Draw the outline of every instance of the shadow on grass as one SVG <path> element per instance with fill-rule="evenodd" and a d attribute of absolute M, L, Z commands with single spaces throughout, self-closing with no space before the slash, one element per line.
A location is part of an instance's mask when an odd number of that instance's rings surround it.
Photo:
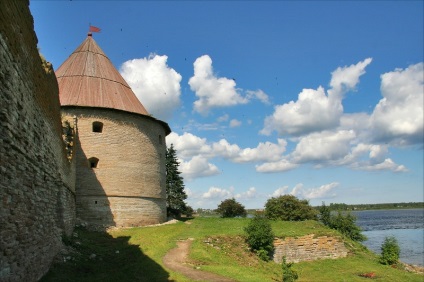
<path fill-rule="evenodd" d="M 58 258 L 58 262 L 53 265 L 50 270 L 40 281 L 146 281 L 174 281 L 169 279 L 169 274 L 158 264 L 143 253 L 137 245 L 131 245 L 129 242 L 130 237 L 122 237 L 114 238 L 105 232 L 96 232 L 78 228 L 73 234 L 78 235 L 71 238 L 64 238 L 64 242 L 66 246 L 66 251 Z"/>

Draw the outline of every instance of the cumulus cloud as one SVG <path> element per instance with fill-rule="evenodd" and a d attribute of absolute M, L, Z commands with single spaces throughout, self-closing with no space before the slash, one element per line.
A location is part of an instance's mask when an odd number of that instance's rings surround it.
<path fill-rule="evenodd" d="M 169 145 L 173 144 L 176 150 L 179 157 L 185 159 L 190 158 L 196 155 L 209 155 L 211 152 L 211 146 L 207 144 L 206 138 L 201 138 L 195 135 L 186 132 L 182 135 L 178 135 L 177 133 L 173 132 L 166 137 L 166 143 Z"/>
<path fill-rule="evenodd" d="M 317 133 L 313 133 L 307 136 L 301 138 L 292 154 L 293 159 L 295 163 L 316 162 L 323 162 L 335 160 L 342 158 L 348 154 L 350 150 L 350 143 L 356 136 L 353 130 L 344 130 L 336 132 L 326 131 Z"/>
<path fill-rule="evenodd" d="M 277 197 L 287 194 L 287 192 L 289 188 L 288 186 L 284 186 L 282 187 L 281 187 L 277 189 L 270 195 L 268 196 L 273 197 Z"/>
<path fill-rule="evenodd" d="M 263 161 L 275 161 L 281 158 L 282 154 L 285 152 L 287 143 L 284 139 L 279 139 L 277 144 L 269 142 L 260 142 L 256 148 L 248 148 L 242 149 L 237 145 L 228 143 L 228 140 L 222 139 L 218 142 L 213 143 L 212 147 L 214 153 L 222 157 L 230 160 L 236 163 L 258 162 Z"/>
<path fill-rule="evenodd" d="M 277 197 L 288 194 L 295 196 L 299 198 L 310 199 L 315 199 L 326 198 L 335 196 L 334 189 L 340 185 L 336 181 L 331 183 L 322 185 L 318 187 L 310 188 L 305 188 L 303 183 L 297 183 L 289 193 L 289 186 L 284 186 L 279 188 L 274 191 L 269 197 Z"/>
<path fill-rule="evenodd" d="M 372 60 L 371 58 L 368 58 L 363 61 L 351 66 L 339 67 L 334 71 L 332 73 L 332 77 L 329 85 L 333 88 L 328 91 L 330 99 L 334 95 L 340 99 L 343 97 L 339 97 L 346 92 L 354 89 L 359 82 L 359 77 L 365 73 L 365 67 L 370 64 Z"/>
<path fill-rule="evenodd" d="M 339 186 L 339 183 L 335 182 L 333 182 L 328 184 L 322 185 L 318 187 L 307 189 L 303 187 L 305 186 L 301 183 L 297 184 L 290 193 L 290 194 L 300 198 L 308 199 L 320 199 L 324 198 L 333 197 L 335 196 L 334 189 Z"/>
<path fill-rule="evenodd" d="M 369 58 L 363 61 L 351 66 L 336 69 L 332 74 L 330 85 L 331 87 L 326 94 L 323 86 L 316 89 L 303 89 L 299 95 L 297 101 L 291 101 L 285 104 L 276 106 L 273 114 L 265 118 L 264 127 L 260 132 L 265 135 L 270 135 L 272 131 L 277 131 L 281 135 L 288 135 L 299 136 L 314 132 L 331 129 L 338 126 L 343 112 L 342 100 L 345 93 L 354 89 L 359 81 L 359 77 L 365 73 L 365 68 L 373 60 Z"/>
<path fill-rule="evenodd" d="M 267 161 L 278 161 L 286 150 L 287 142 L 283 139 L 278 139 L 277 143 L 267 142 L 261 142 L 254 148 L 241 148 L 236 144 L 229 143 L 226 139 L 222 139 L 217 142 L 208 143 L 205 138 L 201 138 L 190 133 L 184 133 L 182 136 L 174 132 L 167 136 L 167 145 L 173 144 L 178 153 L 179 158 L 186 159 L 198 155 L 200 155 L 206 158 L 221 157 L 236 163 L 241 163 Z"/>
<path fill-rule="evenodd" d="M 246 98 L 241 96 L 236 88 L 236 84 L 234 80 L 223 77 L 216 77 L 213 72 L 212 63 L 212 59 L 207 55 L 203 55 L 194 61 L 194 76 L 189 79 L 189 85 L 199 99 L 194 102 L 194 108 L 198 113 L 207 114 L 212 107 L 220 107 L 233 106 L 239 104 L 246 104 L 249 100 Z"/>
<path fill-rule="evenodd" d="M 207 159 L 201 156 L 194 156 L 191 160 L 187 161 L 180 161 L 180 165 L 179 168 L 184 179 L 189 180 L 196 178 L 204 177 L 209 176 L 216 175 L 220 173 L 218 167 L 213 164 L 209 163 Z"/>
<path fill-rule="evenodd" d="M 210 187 L 208 191 L 204 193 L 203 193 L 201 197 L 204 199 L 224 199 L 231 198 L 233 195 L 232 190 L 234 189 L 232 187 L 231 190 L 232 191 L 224 189 L 216 187 Z"/>
<path fill-rule="evenodd" d="M 181 92 L 180 83 L 182 78 L 180 74 L 167 65 L 167 55 L 162 55 L 150 54 L 148 58 L 143 58 L 130 60 L 123 63 L 120 69 L 120 73 L 127 82 L 143 105 L 149 113 L 153 114 L 156 118 L 166 120 L 170 118 L 174 110 L 180 106 L 180 96 Z"/>
<path fill-rule="evenodd" d="M 236 119 L 232 119 L 230 122 L 229 126 L 231 127 L 229 128 L 233 128 L 241 126 L 242 122 Z"/>
<path fill-rule="evenodd" d="M 229 115 L 227 114 L 225 114 L 223 115 L 219 117 L 218 117 L 217 121 L 219 122 L 223 122 L 228 120 L 229 119 Z"/>
<path fill-rule="evenodd" d="M 265 92 L 259 89 L 259 90 L 254 91 L 252 90 L 247 90 L 246 93 L 248 99 L 257 99 L 263 103 L 266 104 L 270 104 L 269 97 Z"/>
<path fill-rule="evenodd" d="M 375 164 L 371 164 L 367 166 L 360 167 L 360 169 L 375 171 L 376 170 L 389 170 L 395 172 L 405 172 L 409 170 L 403 165 L 399 165 L 395 163 L 389 158 L 388 158 L 383 161 L 383 162 Z"/>
<path fill-rule="evenodd" d="M 405 69 L 396 69 L 395 71 L 386 73 L 381 76 L 381 92 L 383 97 L 376 106 L 371 116 L 371 126 L 374 139 L 379 142 L 385 142 L 400 146 L 406 145 L 417 144 L 422 145 L 424 128 L 423 125 L 424 119 L 423 115 L 424 95 L 424 64 L 421 63 L 412 65 Z"/>
<path fill-rule="evenodd" d="M 250 187 L 246 192 L 238 193 L 234 196 L 237 199 L 250 199 L 255 198 L 258 194 L 255 187 Z"/>
<path fill-rule="evenodd" d="M 257 172 L 268 173 L 282 172 L 291 170 L 298 167 L 300 165 L 291 162 L 288 160 L 283 158 L 282 160 L 271 162 L 266 162 L 262 164 L 258 165 L 256 165 L 256 170 Z"/>
<path fill-rule="evenodd" d="M 192 91 L 194 91 L 198 99 L 194 103 L 194 110 L 203 115 L 207 115 L 212 108 L 233 106 L 247 103 L 252 99 L 257 99 L 264 103 L 269 104 L 269 98 L 267 94 L 261 90 L 251 91 L 253 90 L 246 90 L 244 96 L 241 89 L 236 87 L 236 83 L 234 79 L 223 77 L 219 77 L 214 74 L 212 63 L 212 59 L 207 55 L 203 55 L 195 60 L 194 65 L 194 75 L 189 79 L 188 83 Z"/>

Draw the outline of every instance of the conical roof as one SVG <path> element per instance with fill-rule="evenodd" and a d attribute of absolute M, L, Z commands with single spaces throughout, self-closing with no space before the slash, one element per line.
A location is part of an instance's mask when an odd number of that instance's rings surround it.
<path fill-rule="evenodd" d="M 111 108 L 145 115 L 149 115 L 148 113 L 129 86 L 108 58 L 97 44 L 90 34 L 82 43 L 56 71 L 56 76 L 58 81 L 60 102 L 62 106 L 75 106 L 96 107 Z"/>

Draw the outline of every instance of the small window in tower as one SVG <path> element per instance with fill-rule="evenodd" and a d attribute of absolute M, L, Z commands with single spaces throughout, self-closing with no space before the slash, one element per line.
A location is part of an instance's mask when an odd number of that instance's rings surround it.
<path fill-rule="evenodd" d="M 103 123 L 101 122 L 95 121 L 97 122 L 93 122 L 92 127 L 93 125 L 93 132 L 96 132 L 101 133 L 103 129 Z"/>
<path fill-rule="evenodd" d="M 98 159 L 94 157 L 93 157 L 88 160 L 89 162 L 90 169 L 91 168 L 97 168 L 99 160 L 100 159 Z"/>
<path fill-rule="evenodd" d="M 159 135 L 159 144 L 162 144 L 162 137 L 163 136 Z"/>
<path fill-rule="evenodd" d="M 97 204 L 97 201 L 95 201 L 95 204 Z"/>

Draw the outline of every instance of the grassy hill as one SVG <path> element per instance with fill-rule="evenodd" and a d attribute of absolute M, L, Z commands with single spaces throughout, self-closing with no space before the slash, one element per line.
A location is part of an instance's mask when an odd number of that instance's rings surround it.
<path fill-rule="evenodd" d="M 64 240 L 68 247 L 68 252 L 62 256 L 41 281 L 191 281 L 180 274 L 166 269 L 161 260 L 169 250 L 175 247 L 177 240 L 194 239 L 190 255 L 190 264 L 195 268 L 215 273 L 241 281 L 281 281 L 282 277 L 281 265 L 271 262 L 263 262 L 254 255 L 250 253 L 247 246 L 244 242 L 244 234 L 243 229 L 247 224 L 249 219 L 196 218 L 183 222 L 151 227 L 146 227 L 116 230 L 112 230 L 107 233 L 92 232 L 82 229 L 77 229 L 73 237 Z M 312 262 L 303 262 L 295 264 L 292 268 L 299 273 L 299 281 L 365 281 L 361 274 L 374 272 L 376 280 L 383 281 L 423 281 L 423 276 L 379 264 L 377 256 L 358 243 L 345 239 L 346 245 L 349 249 L 350 253 L 347 258 L 332 260 L 320 260 Z M 274 232 L 278 237 L 301 236 L 308 234 L 342 236 L 337 231 L 329 229 L 314 221 L 296 222 L 280 222 L 276 221 L 272 223 Z"/>

